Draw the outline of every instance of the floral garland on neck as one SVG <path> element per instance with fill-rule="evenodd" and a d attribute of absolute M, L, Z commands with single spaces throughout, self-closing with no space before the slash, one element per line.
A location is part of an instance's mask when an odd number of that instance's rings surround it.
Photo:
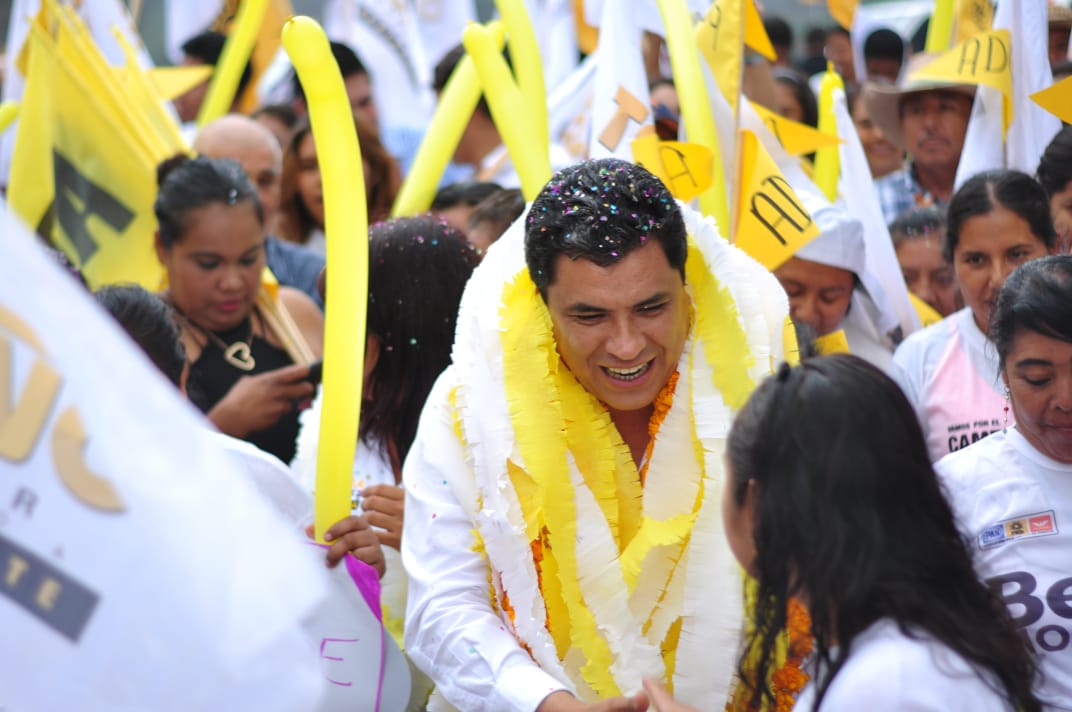
<path fill-rule="evenodd" d="M 755 686 L 755 680 L 739 683 L 726 707 L 724 712 L 790 712 L 795 705 L 798 695 L 811 678 L 803 668 L 805 662 L 813 651 L 813 641 L 810 617 L 805 606 L 794 597 L 788 601 L 786 625 L 780 650 L 784 645 L 785 655 L 784 663 L 771 674 L 769 684 L 774 694 L 773 709 L 764 703 L 757 707 L 750 703 L 751 694 Z"/>

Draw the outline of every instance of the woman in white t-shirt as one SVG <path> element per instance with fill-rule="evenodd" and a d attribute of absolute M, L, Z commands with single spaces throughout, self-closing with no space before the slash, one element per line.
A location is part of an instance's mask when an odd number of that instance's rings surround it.
<path fill-rule="evenodd" d="M 406 599 L 406 580 L 399 553 L 404 516 L 404 494 L 400 485 L 402 464 L 414 439 L 421 410 L 435 380 L 449 363 L 459 303 L 467 280 L 480 259 L 459 231 L 432 216 L 395 219 L 372 226 L 369 237 L 369 288 L 363 397 L 353 470 L 352 491 L 353 513 L 364 515 L 379 535 L 388 569 L 381 582 L 385 624 L 400 644 Z M 311 407 L 303 413 L 292 472 L 310 492 L 315 486 L 321 403 L 319 392 Z"/>
<path fill-rule="evenodd" d="M 1048 709 L 1072 710 L 1072 517 L 1072 256 L 1062 255 L 1035 260 L 1017 269 L 1009 278 L 993 310 L 990 330 L 1016 424 L 968 448 L 949 455 L 937 464 L 962 529 L 975 552 L 976 570 L 1003 598 L 1016 623 L 1025 630 L 1038 655 L 1042 679 L 1036 692 Z"/>
<path fill-rule="evenodd" d="M 1004 421 L 1004 399 L 998 377 L 997 356 L 985 335 L 992 307 L 1006 278 L 1020 264 L 1054 251 L 1056 239 L 1045 191 L 1027 174 L 1010 170 L 994 170 L 973 176 L 955 193 L 949 205 L 943 251 L 946 260 L 951 263 L 966 307 L 903 341 L 894 354 L 891 374 L 903 389 L 921 421 L 932 461 L 968 445 L 1001 428 Z"/>
<path fill-rule="evenodd" d="M 1036 668 L 1026 640 L 1015 628 L 998 596 L 977 579 L 968 550 L 936 479 L 914 413 L 895 383 L 873 366 L 854 356 L 838 355 L 806 360 L 797 368 L 784 367 L 757 389 L 733 423 L 726 449 L 728 468 L 722 503 L 723 521 L 731 548 L 740 563 L 757 581 L 757 593 L 748 612 L 752 623 L 742 650 L 741 668 L 756 671 L 750 679 L 767 681 L 774 667 L 791 598 L 806 606 L 815 643 L 805 669 L 812 676 L 795 701 L 795 709 L 827 712 L 917 710 L 980 712 L 1041 709 L 1031 690 Z M 752 707 L 785 705 L 774 683 L 745 688 Z M 682 711 L 652 680 L 644 683 L 660 712 Z"/>

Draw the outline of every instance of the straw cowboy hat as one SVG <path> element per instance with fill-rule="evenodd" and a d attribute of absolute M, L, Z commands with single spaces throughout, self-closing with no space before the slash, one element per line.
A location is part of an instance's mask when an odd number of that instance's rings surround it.
<path fill-rule="evenodd" d="M 900 104 L 902 99 L 909 94 L 940 90 L 957 92 L 973 98 L 976 90 L 975 85 L 920 78 L 913 78 L 913 74 L 938 57 L 938 54 L 919 53 L 911 57 L 897 84 L 872 81 L 866 81 L 863 88 L 862 97 L 870 118 L 890 141 L 902 149 L 906 149 L 901 129 L 901 119 Z"/>

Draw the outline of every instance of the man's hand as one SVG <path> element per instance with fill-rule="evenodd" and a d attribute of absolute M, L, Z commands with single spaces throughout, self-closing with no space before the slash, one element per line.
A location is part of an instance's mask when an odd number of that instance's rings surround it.
<path fill-rule="evenodd" d="M 369 524 L 385 530 L 376 532 L 381 544 L 399 550 L 403 524 L 404 506 L 404 490 L 400 487 L 392 485 L 380 484 L 367 487 L 361 491 L 361 504 Z"/>
<path fill-rule="evenodd" d="M 376 569 L 381 579 L 385 572 L 386 564 L 378 538 L 370 528 L 364 517 L 352 515 L 336 523 L 325 532 L 324 539 L 331 545 L 326 554 L 326 563 L 329 568 L 334 568 L 343 558 L 348 553 Z M 305 531 L 311 539 L 314 535 L 314 529 L 311 524 Z"/>
<path fill-rule="evenodd" d="M 536 712 L 645 712 L 648 708 L 648 698 L 646 694 L 641 692 L 632 697 L 618 697 L 588 704 L 578 700 L 566 690 L 559 690 L 548 695 L 537 708 Z"/>
<path fill-rule="evenodd" d="M 696 709 L 680 703 L 675 702 L 669 692 L 658 682 L 650 678 L 645 678 L 643 682 L 643 686 L 649 697 L 655 712 L 698 712 Z"/>

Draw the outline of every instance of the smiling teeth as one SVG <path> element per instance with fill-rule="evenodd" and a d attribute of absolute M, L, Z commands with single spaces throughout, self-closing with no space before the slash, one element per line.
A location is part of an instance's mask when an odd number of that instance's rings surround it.
<path fill-rule="evenodd" d="M 620 380 L 630 381 L 638 378 L 644 374 L 651 363 L 645 363 L 630 369 L 617 369 L 605 366 L 605 370 L 613 377 Z"/>

